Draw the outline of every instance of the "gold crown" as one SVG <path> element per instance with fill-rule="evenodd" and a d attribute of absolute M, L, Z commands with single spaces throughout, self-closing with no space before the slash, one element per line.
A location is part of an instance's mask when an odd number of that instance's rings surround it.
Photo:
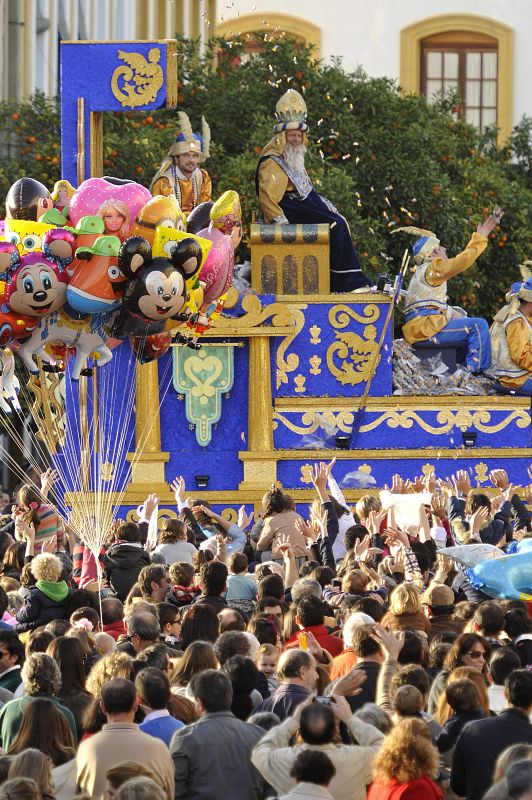
<path fill-rule="evenodd" d="M 308 131 L 307 118 L 307 107 L 304 99 L 300 93 L 293 89 L 289 89 L 277 102 L 276 107 L 275 116 L 277 123 L 274 127 L 274 132 L 277 133 L 288 130 L 297 130 Z"/>

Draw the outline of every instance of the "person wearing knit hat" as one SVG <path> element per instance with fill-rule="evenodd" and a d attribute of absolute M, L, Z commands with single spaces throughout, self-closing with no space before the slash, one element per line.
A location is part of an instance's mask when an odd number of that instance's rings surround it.
<path fill-rule="evenodd" d="M 495 316 L 491 331 L 492 357 L 492 365 L 491 374 L 499 380 L 500 384 L 509 389 L 514 390 L 517 395 L 532 396 L 532 277 L 527 277 L 519 286 L 516 292 L 512 286 L 509 303 Z"/>
<path fill-rule="evenodd" d="M 488 324 L 485 319 L 470 317 L 461 309 L 448 305 L 447 284 L 449 279 L 470 269 L 488 245 L 488 237 L 498 224 L 503 212 L 497 207 L 488 218 L 478 225 L 465 250 L 450 259 L 434 233 L 411 226 L 397 228 L 392 233 L 405 232 L 419 237 L 412 248 L 416 269 L 410 281 L 405 300 L 405 324 L 403 328 L 404 338 L 409 344 L 426 341 L 436 344 L 454 344 L 465 349 L 465 366 L 473 373 L 488 371 L 491 363 L 491 350 Z"/>
<path fill-rule="evenodd" d="M 187 215 L 198 205 L 211 200 L 212 188 L 210 177 L 206 169 L 202 169 L 198 166 L 209 158 L 211 137 L 210 129 L 206 121 L 202 116 L 202 135 L 193 132 L 188 116 L 182 111 L 177 113 L 180 125 L 180 131 L 150 185 L 150 191 L 154 197 L 158 195 L 168 196 L 174 194 L 182 211 Z"/>
<path fill-rule="evenodd" d="M 308 144 L 307 107 L 301 94 L 290 88 L 277 102 L 275 117 L 274 136 L 260 153 L 256 174 L 256 188 L 263 222 L 278 224 L 298 223 L 309 224 L 326 223 L 330 225 L 330 252 L 331 292 L 348 292 L 370 287 L 371 281 L 362 273 L 347 222 L 330 201 L 319 194 L 314 187 L 305 167 L 305 155 Z"/>

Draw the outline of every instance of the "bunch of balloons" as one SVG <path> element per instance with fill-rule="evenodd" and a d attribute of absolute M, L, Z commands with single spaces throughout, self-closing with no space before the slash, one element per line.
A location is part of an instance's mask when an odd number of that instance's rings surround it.
<path fill-rule="evenodd" d="M 36 355 L 41 357 L 48 370 L 64 369 L 64 361 L 74 356 L 72 379 L 91 373 L 87 363 L 91 356 L 98 367 L 112 359 L 112 347 L 129 338 L 135 356 L 143 362 L 159 358 L 174 341 L 198 348 L 198 340 L 221 312 L 227 290 L 233 281 L 234 252 L 241 239 L 241 212 L 238 194 L 228 190 L 214 203 L 203 203 L 186 219 L 175 197 L 152 196 L 146 188 L 135 182 L 108 177 L 87 179 L 76 189 L 65 181 L 58 182 L 52 195 L 39 181 L 25 177 L 14 183 L 7 194 L 4 238 L 0 242 L 0 373 L 7 387 L 16 386 L 11 378 L 12 362 L 8 348 L 17 353 L 30 372 L 37 372 Z M 0 383 L 0 404 L 12 390 Z"/>

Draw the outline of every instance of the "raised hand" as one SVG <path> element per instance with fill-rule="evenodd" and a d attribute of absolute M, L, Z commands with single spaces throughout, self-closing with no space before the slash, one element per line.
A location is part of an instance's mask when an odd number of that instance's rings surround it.
<path fill-rule="evenodd" d="M 312 527 L 302 518 L 297 518 L 295 522 L 296 527 L 298 531 L 304 538 L 312 540 L 314 542 L 316 538 L 316 533 Z"/>
<path fill-rule="evenodd" d="M 334 687 L 334 697 L 349 697 L 358 695 L 361 691 L 361 687 L 367 678 L 366 674 L 362 669 L 353 668 L 350 672 L 338 680 Z"/>
<path fill-rule="evenodd" d="M 474 535 L 478 534 L 481 529 L 489 519 L 489 510 L 481 505 L 469 518 L 470 528 L 470 532 Z"/>
<path fill-rule="evenodd" d="M 497 487 L 503 491 L 509 487 L 509 481 L 507 473 L 504 469 L 495 469 L 490 472 L 489 477 L 490 481 Z"/>
<path fill-rule="evenodd" d="M 332 471 L 335 464 L 337 460 L 334 456 L 329 463 L 324 466 L 326 466 L 327 474 L 328 477 L 332 475 Z"/>
<path fill-rule="evenodd" d="M 55 553 L 57 549 L 57 536 L 55 535 L 49 539 L 43 542 L 41 548 L 41 553 Z"/>
<path fill-rule="evenodd" d="M 385 518 L 387 511 L 371 511 L 368 516 L 365 522 L 365 526 L 368 530 L 371 535 L 375 535 L 379 534 L 380 530 L 381 521 Z"/>
<path fill-rule="evenodd" d="M 420 493 L 424 491 L 425 487 L 425 479 L 423 475 L 419 475 L 421 476 L 416 476 L 412 482 L 412 487 L 415 493 Z"/>
<path fill-rule="evenodd" d="M 389 538 L 394 542 L 401 544 L 403 547 L 408 548 L 410 547 L 408 536 L 405 532 L 400 530 L 396 528 L 387 528 L 384 534 L 387 539 Z"/>
<path fill-rule="evenodd" d="M 345 697 L 340 694 L 335 694 L 330 697 L 331 703 L 331 707 L 336 718 L 341 722 L 348 723 L 353 713 L 348 702 Z M 359 689 L 354 691 L 358 694 L 361 690 Z M 358 671 L 362 673 L 362 670 Z"/>
<path fill-rule="evenodd" d="M 54 468 L 49 468 L 42 473 L 40 481 L 41 481 L 41 488 L 40 486 L 41 495 L 45 498 L 47 497 L 50 490 L 53 486 L 59 479 L 59 474 Z"/>
<path fill-rule="evenodd" d="M 372 633 L 372 637 L 380 646 L 386 657 L 391 659 L 396 660 L 404 644 L 405 635 L 405 631 L 395 631 L 397 632 L 387 631 L 382 625 L 375 625 Z"/>
<path fill-rule="evenodd" d="M 185 497 L 186 493 L 185 486 L 185 479 L 181 476 L 177 476 L 174 480 L 171 486 L 175 496 L 176 504 L 181 505 L 185 503 Z"/>
<path fill-rule="evenodd" d="M 468 495 L 471 490 L 471 484 L 469 475 L 466 470 L 458 470 L 456 474 L 453 477 L 453 482 L 456 493 L 461 492 L 466 496 Z"/>
<path fill-rule="evenodd" d="M 246 530 L 251 523 L 252 525 L 253 519 L 253 511 L 249 516 L 246 512 L 244 504 L 239 509 L 237 519 L 237 526 L 243 530 Z"/>
<path fill-rule="evenodd" d="M 320 495 L 326 493 L 329 473 L 328 472 L 328 465 L 324 462 L 320 462 L 315 464 L 314 465 L 312 476 L 312 483 Z"/>
<path fill-rule="evenodd" d="M 144 503 L 144 513 L 146 520 L 150 520 L 153 513 L 158 504 L 159 500 L 155 494 L 149 494 Z"/>

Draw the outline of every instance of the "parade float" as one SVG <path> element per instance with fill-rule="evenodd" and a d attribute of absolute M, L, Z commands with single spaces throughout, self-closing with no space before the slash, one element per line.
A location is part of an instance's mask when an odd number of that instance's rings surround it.
<path fill-rule="evenodd" d="M 530 482 L 530 398 L 472 393 L 450 375 L 445 394 L 434 394 L 427 378 L 426 393 L 411 393 L 417 365 L 442 353 L 417 351 L 418 362 L 393 345 L 393 311 L 400 287 L 381 285 L 376 290 L 354 294 L 330 293 L 329 226 L 322 224 L 251 224 L 251 289 L 241 296 L 230 285 L 241 210 L 236 192 L 227 192 L 203 210 L 203 224 L 192 232 L 173 197 L 154 197 L 140 184 L 102 175 L 103 112 L 176 106 L 175 72 L 170 68 L 176 42 L 62 43 L 62 204 L 68 207 L 68 220 L 45 187 L 21 184 L 0 252 L 4 284 L 1 410 L 19 411 L 13 351 L 29 377 L 20 388 L 34 420 L 34 457 L 44 463 L 51 459 L 60 475 L 60 507 L 96 550 L 113 518 L 135 519 L 148 493 L 158 495 L 160 517 L 177 515 L 171 484 L 176 475 L 184 476 L 189 496 L 207 500 L 235 518 L 238 505 L 257 511 L 264 492 L 274 483 L 284 486 L 302 507 L 313 499 L 312 463 L 336 457 L 335 476 L 348 502 L 390 484 L 396 471 L 405 479 L 433 473 L 443 477 L 466 468 L 474 486 L 488 487 L 490 470 L 504 467 L 514 484 Z M 6 431 L 20 438 L 10 416 L 6 413 Z M 97 77 L 89 71 L 96 58 L 100 66 Z"/>

